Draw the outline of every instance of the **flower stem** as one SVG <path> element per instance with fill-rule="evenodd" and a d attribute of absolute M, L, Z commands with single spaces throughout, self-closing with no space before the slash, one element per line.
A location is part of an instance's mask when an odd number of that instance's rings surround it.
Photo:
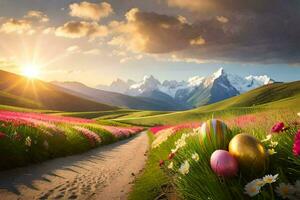
<path fill-rule="evenodd" d="M 269 184 L 270 187 L 271 197 L 272 200 L 275 200 L 273 190 L 272 184 Z"/>

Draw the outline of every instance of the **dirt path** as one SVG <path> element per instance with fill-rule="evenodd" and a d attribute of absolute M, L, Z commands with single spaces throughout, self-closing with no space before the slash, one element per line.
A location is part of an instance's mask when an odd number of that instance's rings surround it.
<path fill-rule="evenodd" d="M 7 171 L 0 173 L 0 200 L 15 199 L 24 199 L 28 200 L 37 199 L 99 199 L 103 200 L 122 199 L 126 199 L 128 193 L 135 176 L 143 167 L 146 159 L 145 153 L 148 147 L 148 141 L 146 133 L 142 133 L 132 138 L 107 146 L 98 148 L 83 154 L 64 158 L 60 158 L 39 164 Z"/>

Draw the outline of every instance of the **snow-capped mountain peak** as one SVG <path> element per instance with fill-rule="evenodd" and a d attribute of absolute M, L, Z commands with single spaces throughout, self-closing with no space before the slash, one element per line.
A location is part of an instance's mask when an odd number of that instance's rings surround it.
<path fill-rule="evenodd" d="M 144 76 L 143 81 L 134 84 L 129 87 L 127 91 L 128 94 L 136 96 L 146 92 L 150 92 L 153 91 L 158 90 L 158 89 L 161 85 L 160 81 L 154 78 L 155 77 L 151 75 L 149 76 Z"/>
<path fill-rule="evenodd" d="M 267 84 L 273 83 L 274 82 L 271 78 L 266 75 L 257 76 L 249 75 L 250 76 L 246 76 L 245 79 L 250 81 L 254 80 L 261 83 L 262 84 L 266 85 Z"/>
<path fill-rule="evenodd" d="M 190 78 L 186 81 L 166 80 L 162 83 L 152 75 L 146 76 L 143 77 L 142 81 L 138 82 L 130 81 L 125 81 L 118 79 L 112 83 L 110 87 L 112 91 L 117 91 L 129 95 L 136 96 L 140 96 L 152 94 L 157 95 L 162 93 L 172 98 L 176 101 L 183 102 L 187 101 L 189 99 L 196 99 L 193 97 L 198 96 L 203 92 L 208 95 L 213 93 L 215 97 L 218 95 L 217 100 L 220 100 L 243 93 L 261 86 L 274 82 L 271 78 L 266 75 L 258 76 L 248 75 L 250 76 L 243 77 L 225 72 L 224 68 L 220 67 L 217 71 L 206 77 L 200 76 L 195 76 Z M 210 96 L 206 96 L 202 98 L 213 98 Z"/>
<path fill-rule="evenodd" d="M 203 79 L 203 85 L 206 87 L 208 87 L 212 85 L 216 79 L 220 79 L 218 78 L 226 76 L 228 75 L 226 74 L 224 69 L 222 67 L 220 68 L 215 72 L 211 75 L 206 78 Z"/>
<path fill-rule="evenodd" d="M 190 78 L 189 78 L 187 82 L 188 82 L 188 86 L 193 87 L 194 87 L 198 86 L 202 84 L 204 79 L 206 78 L 204 77 L 199 76 L 195 76 Z"/>
<path fill-rule="evenodd" d="M 215 79 L 219 78 L 221 76 L 226 74 L 224 68 L 222 67 L 220 68 L 215 72 L 212 74 L 212 78 Z"/>

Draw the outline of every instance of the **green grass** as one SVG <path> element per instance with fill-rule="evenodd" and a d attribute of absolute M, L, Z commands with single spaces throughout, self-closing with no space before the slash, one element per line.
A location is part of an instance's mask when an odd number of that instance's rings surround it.
<path fill-rule="evenodd" d="M 97 124 L 109 126 L 122 127 L 131 127 L 132 125 L 127 124 L 111 120 L 96 120 Z"/>
<path fill-rule="evenodd" d="M 169 184 L 169 179 L 167 175 L 163 173 L 159 166 L 159 162 L 162 157 L 167 157 L 169 153 L 169 148 L 179 136 L 179 134 L 172 139 L 167 142 L 163 144 L 163 148 L 156 149 L 154 150 L 150 150 L 145 168 L 143 172 L 136 180 L 132 191 L 129 196 L 128 200 L 151 200 L 155 199 L 160 196 L 163 192 L 163 186 Z M 153 133 L 148 132 L 150 146 L 154 139 Z"/>
<path fill-rule="evenodd" d="M 94 119 L 100 118 L 98 119 L 106 118 L 110 118 L 110 116 L 115 115 L 127 115 L 134 112 L 138 112 L 134 110 L 124 109 L 120 109 L 118 110 L 106 111 L 102 111 L 84 112 L 63 112 L 55 113 L 55 115 L 65 116 L 70 117 L 77 117 L 91 119 L 96 118 Z"/>
<path fill-rule="evenodd" d="M 272 140 L 278 142 L 278 146 L 275 147 L 276 154 L 269 156 L 269 168 L 261 174 L 257 173 L 252 174 L 250 173 L 241 173 L 236 177 L 227 179 L 218 177 L 211 169 L 209 160 L 212 153 L 216 148 L 207 144 L 205 149 L 200 145 L 198 136 L 190 136 L 186 141 L 186 145 L 178 150 L 173 160 L 174 166 L 173 170 L 167 168 L 171 161 L 168 160 L 168 155 L 175 146 L 175 142 L 182 136 L 183 132 L 179 131 L 171 135 L 168 140 L 160 144 L 159 148 L 150 149 L 148 161 L 144 172 L 138 179 L 130 196 L 134 199 L 143 199 L 142 197 L 148 199 L 147 192 L 150 200 L 164 193 L 162 189 L 165 185 L 172 185 L 178 197 L 182 199 L 193 200 L 210 199 L 214 200 L 251 199 L 244 192 L 244 187 L 248 182 L 267 174 L 279 174 L 279 180 L 274 184 L 271 193 L 269 186 L 265 186 L 261 189 L 261 193 L 253 198 L 259 200 L 266 199 L 275 199 L 271 196 L 276 196 L 276 199 L 280 199 L 277 195 L 274 190 L 280 183 L 289 183 L 294 184 L 296 180 L 300 178 L 300 160 L 293 155 L 292 148 L 295 134 L 300 127 L 294 123 L 297 119 L 296 110 L 285 110 L 283 111 L 274 109 L 272 110 L 265 110 L 259 113 L 253 113 L 245 116 L 239 117 L 228 115 L 220 116 L 228 125 L 232 130 L 230 138 L 239 133 L 246 133 L 254 135 L 259 140 L 264 139 L 276 121 L 283 121 L 289 129 L 283 133 L 273 136 Z M 189 173 L 185 175 L 180 174 L 178 170 L 185 160 L 188 160 L 190 165 Z M 196 152 L 200 157 L 199 161 L 195 161 L 190 157 Z M 165 160 L 165 164 L 163 168 L 158 167 L 159 160 Z M 266 149 L 270 148 L 270 141 L 263 143 Z M 185 132 L 191 132 L 191 130 L 185 130 Z M 152 175 L 153 174 L 160 174 L 160 176 Z M 153 142 L 153 136 L 150 135 Z"/>
<path fill-rule="evenodd" d="M 153 116 L 163 114 L 168 112 L 158 111 L 146 111 L 127 109 L 118 109 L 120 110 L 104 111 L 84 112 L 57 112 L 53 114 L 56 115 L 72 117 L 78 117 L 90 119 L 103 120 L 129 118 L 135 117 L 133 118 L 140 117 Z"/>
<path fill-rule="evenodd" d="M 39 113 L 47 113 L 51 114 L 54 113 L 58 113 L 59 111 L 50 110 L 46 110 L 32 109 L 22 107 L 10 106 L 4 105 L 0 105 L 0 110 L 13 111 L 20 112 L 24 112 Z"/>
<path fill-rule="evenodd" d="M 264 86 L 235 97 L 216 103 L 205 106 L 200 107 L 196 109 L 185 111 L 169 113 L 158 115 L 149 116 L 141 117 L 123 117 L 115 120 L 124 123 L 139 125 L 150 126 L 172 124 L 176 124 L 186 122 L 191 122 L 200 120 L 208 117 L 215 116 L 215 117 L 227 115 L 239 115 L 247 113 L 251 113 L 260 112 L 264 110 L 281 109 L 300 109 L 300 81 L 289 83 L 278 83 Z"/>
<path fill-rule="evenodd" d="M 81 123 L 73 119 L 67 118 L 60 122 L 56 121 L 52 116 L 39 114 L 25 113 L 21 112 L 5 113 L 1 116 L 0 123 L 0 170 L 23 166 L 31 163 L 35 163 L 58 157 L 62 157 L 75 154 L 81 153 L 96 147 L 114 142 L 128 137 L 141 131 L 142 129 L 136 129 L 132 132 L 128 134 L 129 125 L 111 121 L 85 121 L 81 118 Z M 61 121 L 61 117 L 56 119 Z"/>

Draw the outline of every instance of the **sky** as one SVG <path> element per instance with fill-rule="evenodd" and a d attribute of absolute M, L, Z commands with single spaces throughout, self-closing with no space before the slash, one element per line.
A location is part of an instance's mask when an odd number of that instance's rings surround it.
<path fill-rule="evenodd" d="M 160 80 L 185 80 L 193 76 L 207 76 L 222 67 L 228 72 L 245 76 L 250 74 L 255 75 L 267 75 L 278 81 L 289 81 L 300 80 L 300 2 L 296 0 L 262 0 L 258 1 L 248 0 L 142 0 L 110 0 L 106 1 L 92 0 L 85 1 L 75 0 L 0 0 L 0 69 L 31 76 L 48 81 L 79 81 L 91 86 L 110 83 L 117 78 L 125 79 L 141 80 L 144 75 L 153 75 Z"/>

